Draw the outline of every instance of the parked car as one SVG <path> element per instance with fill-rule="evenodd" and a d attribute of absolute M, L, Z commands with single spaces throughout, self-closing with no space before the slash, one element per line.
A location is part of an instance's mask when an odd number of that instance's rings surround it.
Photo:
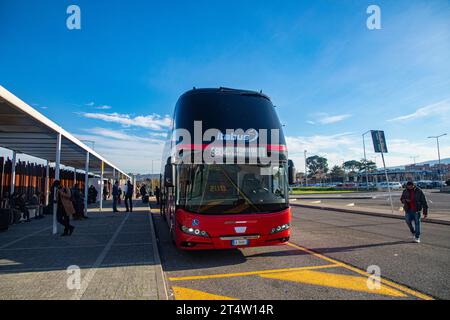
<path fill-rule="evenodd" d="M 416 184 L 419 188 L 424 189 L 432 189 L 433 187 L 433 182 L 429 180 L 420 180 L 422 181 L 418 181 Z"/>
<path fill-rule="evenodd" d="M 364 182 L 365 183 L 360 183 L 357 185 L 361 188 L 367 188 L 367 186 L 370 188 L 375 188 L 376 186 L 376 184 L 371 182 L 368 183 L 368 184 Z"/>
<path fill-rule="evenodd" d="M 432 181 L 431 184 L 431 188 L 435 189 L 439 189 L 443 187 L 444 185 L 445 187 L 445 182 L 441 181 Z"/>
<path fill-rule="evenodd" d="M 400 190 L 404 188 L 400 182 L 389 182 L 389 188 L 392 190 Z M 382 182 L 377 184 L 377 188 L 383 190 L 387 190 L 388 188 L 388 183 L 386 182 Z"/>

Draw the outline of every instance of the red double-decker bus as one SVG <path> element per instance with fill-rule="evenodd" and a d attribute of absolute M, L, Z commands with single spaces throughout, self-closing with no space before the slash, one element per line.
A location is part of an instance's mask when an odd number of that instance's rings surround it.
<path fill-rule="evenodd" d="M 161 180 L 161 214 L 168 224 L 171 236 L 177 247 L 190 250 L 213 249 L 224 249 L 283 244 L 289 240 L 291 215 L 289 204 L 288 189 L 289 183 L 293 178 L 291 162 L 287 157 L 287 149 L 282 127 L 270 98 L 260 92 L 223 88 L 216 89 L 193 89 L 183 94 L 177 102 L 162 161 Z"/>

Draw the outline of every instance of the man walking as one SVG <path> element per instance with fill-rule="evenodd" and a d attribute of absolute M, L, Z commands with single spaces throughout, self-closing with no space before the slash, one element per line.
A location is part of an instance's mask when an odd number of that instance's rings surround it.
<path fill-rule="evenodd" d="M 128 179 L 125 192 L 125 198 L 126 212 L 132 212 L 133 210 L 132 198 L 134 187 Z"/>
<path fill-rule="evenodd" d="M 405 215 L 405 219 L 408 226 L 413 236 L 416 243 L 420 243 L 421 225 L 421 212 L 423 209 L 423 217 L 427 219 L 428 211 L 428 206 L 426 198 L 424 194 L 421 189 L 415 186 L 413 182 L 409 181 L 406 185 L 406 189 L 404 190 L 400 199 L 404 206 Z M 414 228 L 412 223 L 414 220 Z"/>
<path fill-rule="evenodd" d="M 120 182 L 116 181 L 113 187 L 112 193 L 113 197 L 113 212 L 115 213 L 120 211 L 117 209 L 117 205 L 120 194 L 119 187 L 119 183 Z"/>

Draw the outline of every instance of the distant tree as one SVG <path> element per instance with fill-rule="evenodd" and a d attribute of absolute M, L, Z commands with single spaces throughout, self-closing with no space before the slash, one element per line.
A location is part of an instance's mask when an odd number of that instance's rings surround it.
<path fill-rule="evenodd" d="M 322 179 L 329 170 L 328 165 L 328 161 L 326 158 L 315 155 L 315 156 L 308 157 L 306 160 L 306 164 L 310 175 L 316 177 L 316 179 L 318 179 L 322 180 Z"/>
<path fill-rule="evenodd" d="M 367 166 L 368 173 L 369 172 L 374 171 L 378 168 L 377 167 L 376 163 L 370 160 L 361 159 L 360 164 L 359 171 L 361 172 L 365 172 Z"/>
<path fill-rule="evenodd" d="M 344 170 L 340 166 L 336 165 L 334 166 L 333 166 L 330 172 L 331 178 L 334 179 L 339 179 L 343 178 L 345 174 Z"/>
<path fill-rule="evenodd" d="M 355 175 L 357 179 L 356 171 L 359 171 L 361 167 L 361 162 L 360 162 L 356 160 L 351 160 L 343 163 L 343 168 L 348 171 L 349 175 L 350 176 L 354 179 L 352 180 L 355 181 Z"/>
<path fill-rule="evenodd" d="M 343 168 L 349 171 L 350 172 L 355 172 L 355 171 L 360 169 L 361 167 L 361 162 L 360 162 L 356 160 L 351 160 L 343 163 Z"/>

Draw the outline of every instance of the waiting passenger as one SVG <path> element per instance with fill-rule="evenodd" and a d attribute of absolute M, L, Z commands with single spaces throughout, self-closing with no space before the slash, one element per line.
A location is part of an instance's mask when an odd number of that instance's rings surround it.
<path fill-rule="evenodd" d="M 133 211 L 133 207 L 132 198 L 134 187 L 128 179 L 125 192 L 125 198 L 126 212 L 131 212 Z"/>
<path fill-rule="evenodd" d="M 57 188 L 57 219 L 60 224 L 64 226 L 64 231 L 61 236 L 73 235 L 72 234 L 74 230 L 76 228 L 70 224 L 70 217 L 74 215 L 75 211 L 72 204 L 71 197 L 70 189 L 61 186 L 59 181 L 55 180 L 54 184 L 54 188 Z"/>

